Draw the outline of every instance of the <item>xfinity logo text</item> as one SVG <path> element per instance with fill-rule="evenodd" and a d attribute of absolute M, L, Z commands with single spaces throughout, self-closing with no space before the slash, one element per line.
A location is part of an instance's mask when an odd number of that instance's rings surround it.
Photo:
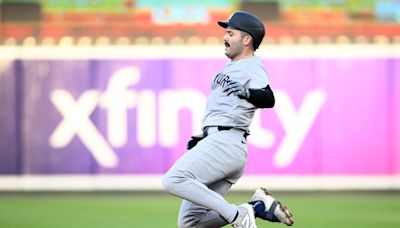
<path fill-rule="evenodd" d="M 132 88 L 137 85 L 141 78 L 139 69 L 135 67 L 124 67 L 113 73 L 110 78 L 107 88 L 103 93 L 99 90 L 86 90 L 75 100 L 69 91 L 58 89 L 52 91 L 49 98 L 63 118 L 49 137 L 49 145 L 54 148 L 62 148 L 68 146 L 74 136 L 78 137 L 91 153 L 97 162 L 103 167 L 112 168 L 118 166 L 118 157 L 113 148 L 120 148 L 126 145 L 128 138 L 128 111 L 136 109 L 136 125 L 137 138 L 128 140 L 137 140 L 138 145 L 144 148 L 151 148 L 158 144 L 164 147 L 173 147 L 178 143 L 179 117 L 178 113 L 183 109 L 190 110 L 192 118 L 192 128 L 194 133 L 199 131 L 207 96 L 195 89 L 163 90 L 157 93 L 152 90 L 145 89 L 138 91 Z M 285 137 L 278 143 L 272 131 L 261 127 L 261 118 L 259 110 L 252 123 L 249 143 L 259 148 L 267 148 L 279 143 L 278 148 L 274 156 L 274 164 L 279 167 L 289 166 L 295 157 L 317 116 L 325 102 L 326 98 L 325 92 L 321 90 L 313 90 L 307 93 L 297 110 L 286 92 L 275 90 L 275 96 L 277 101 L 274 109 L 285 131 Z M 102 135 L 90 118 L 93 111 L 98 107 L 105 110 L 107 114 L 107 135 Z"/>

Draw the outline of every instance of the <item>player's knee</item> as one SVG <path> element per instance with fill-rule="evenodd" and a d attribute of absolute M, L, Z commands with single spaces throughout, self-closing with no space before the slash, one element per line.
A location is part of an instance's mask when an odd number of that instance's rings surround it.
<path fill-rule="evenodd" d="M 164 189 L 165 190 L 169 192 L 170 192 L 171 187 L 172 185 L 172 181 L 169 175 L 168 174 L 168 173 L 164 175 L 162 179 L 162 183 L 161 181 L 162 186 Z"/>
<path fill-rule="evenodd" d="M 162 181 L 162 185 L 164 189 L 168 192 L 173 193 L 177 191 L 188 178 L 187 175 L 184 174 L 184 172 L 175 171 L 171 171 L 171 170 L 163 176 Z"/>
<path fill-rule="evenodd" d="M 164 189 L 168 192 L 173 193 L 176 188 L 178 183 L 176 179 L 177 179 L 177 177 L 176 175 L 171 173 L 172 172 L 169 172 L 165 174 L 162 179 L 162 185 Z"/>

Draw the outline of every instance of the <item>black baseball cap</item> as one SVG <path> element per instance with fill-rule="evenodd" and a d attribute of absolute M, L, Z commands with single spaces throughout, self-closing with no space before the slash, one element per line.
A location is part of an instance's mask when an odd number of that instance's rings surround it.
<path fill-rule="evenodd" d="M 228 20 L 224 21 L 218 21 L 218 23 L 221 27 L 226 28 L 229 26 L 239 30 L 244 31 L 248 33 L 253 37 L 254 45 L 254 49 L 257 49 L 261 43 L 263 38 L 265 35 L 265 29 L 262 21 L 256 16 L 255 15 L 248 12 L 242 11 L 237 11 L 232 14 Z"/>

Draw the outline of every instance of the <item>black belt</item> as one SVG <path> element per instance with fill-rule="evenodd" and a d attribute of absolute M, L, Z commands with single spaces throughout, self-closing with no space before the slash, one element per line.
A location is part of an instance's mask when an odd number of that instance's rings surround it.
<path fill-rule="evenodd" d="M 208 126 L 203 129 L 203 136 L 206 137 L 208 136 L 208 129 L 211 127 L 216 127 L 218 131 L 230 130 L 235 128 L 236 127 L 224 126 Z M 246 137 L 250 134 L 246 131 L 242 130 L 243 131 L 243 134 L 244 138 L 248 138 Z M 237 128 L 236 129 L 240 130 L 242 129 Z"/>

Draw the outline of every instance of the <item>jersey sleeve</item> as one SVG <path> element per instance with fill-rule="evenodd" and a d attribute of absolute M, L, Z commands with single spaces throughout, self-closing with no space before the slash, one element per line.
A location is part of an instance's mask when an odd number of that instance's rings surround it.
<path fill-rule="evenodd" d="M 246 86 L 249 89 L 259 89 L 266 88 L 270 83 L 269 77 L 265 69 L 259 67 L 249 71 L 249 76 L 250 80 L 248 82 Z"/>

